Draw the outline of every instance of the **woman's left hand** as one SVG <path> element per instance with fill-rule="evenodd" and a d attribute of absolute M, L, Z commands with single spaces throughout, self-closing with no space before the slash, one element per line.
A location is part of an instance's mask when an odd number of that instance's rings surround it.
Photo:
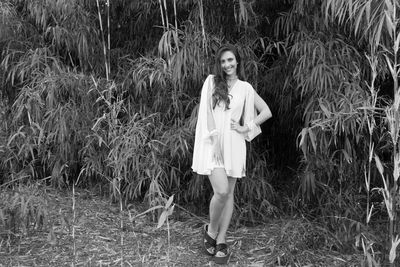
<path fill-rule="evenodd" d="M 237 131 L 239 133 L 244 133 L 248 131 L 249 130 L 247 126 L 242 126 L 237 122 L 233 120 L 231 120 L 231 129 Z"/>

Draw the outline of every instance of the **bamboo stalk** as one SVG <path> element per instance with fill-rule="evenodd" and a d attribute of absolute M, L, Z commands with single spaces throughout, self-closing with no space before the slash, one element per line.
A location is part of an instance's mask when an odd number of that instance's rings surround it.
<path fill-rule="evenodd" d="M 394 101 L 392 105 L 393 112 L 391 114 L 392 118 L 390 118 L 389 124 L 394 124 L 390 127 L 396 131 L 397 131 L 399 116 L 399 86 L 398 69 L 399 69 L 397 61 L 398 53 L 398 47 L 396 47 L 397 29 L 398 20 L 396 10 L 396 5 L 397 0 L 393 0 L 391 4 L 393 9 L 392 15 L 391 19 L 393 24 L 392 27 L 393 51 L 393 62 L 391 74 L 392 74 L 393 84 Z M 398 160 L 400 157 L 400 152 L 398 148 L 398 136 L 396 133 L 392 133 L 393 140 L 393 151 L 392 155 L 393 165 L 393 184 L 389 191 L 389 197 L 390 199 L 389 204 L 391 207 L 392 216 L 389 216 L 389 233 L 390 251 L 393 246 L 398 246 L 394 243 L 396 231 L 395 227 L 397 223 L 396 200 L 396 196 L 398 192 L 398 187 L 397 183 L 399 176 L 398 169 L 397 165 L 399 164 Z M 394 267 L 395 258 L 390 262 L 390 266 Z"/>
<path fill-rule="evenodd" d="M 368 228 L 371 215 L 371 210 L 373 206 L 371 208 L 371 198 L 370 200 L 371 195 L 370 192 L 371 178 L 372 158 L 373 160 L 374 149 L 373 134 L 375 126 L 375 120 L 374 115 L 376 106 L 377 96 L 376 91 L 374 86 L 377 75 L 377 62 L 376 53 L 375 49 L 371 49 L 371 56 L 368 58 L 371 68 L 372 75 L 370 85 L 368 86 L 370 91 L 371 97 L 371 103 L 368 103 L 372 109 L 372 114 L 366 114 L 368 127 L 369 137 L 369 144 L 368 168 L 366 176 L 366 183 L 367 199 L 366 220 L 367 228 Z"/>
<path fill-rule="evenodd" d="M 73 213 L 72 230 L 73 248 L 73 261 L 72 266 L 75 266 L 76 258 L 76 246 L 75 231 L 76 217 L 76 213 L 75 204 L 76 206 L 75 199 L 75 184 L 73 181 L 72 186 L 72 209 Z"/>
<path fill-rule="evenodd" d="M 167 30 L 169 30 L 169 26 L 168 13 L 167 7 L 166 0 L 163 0 L 165 13 L 166 24 Z"/>
<path fill-rule="evenodd" d="M 123 267 L 124 257 L 123 253 L 124 239 L 124 235 L 123 212 L 123 202 L 122 197 L 121 182 L 121 178 L 118 179 L 119 195 L 120 213 L 120 229 L 121 233 L 120 236 L 121 254 L 121 267 Z"/>
<path fill-rule="evenodd" d="M 168 12 L 166 0 L 163 0 L 165 18 L 166 26 L 166 31 L 169 32 L 169 25 Z M 166 43 L 168 44 L 168 51 L 170 57 L 172 54 L 172 49 L 171 42 Z M 170 59 L 168 59 L 169 64 L 170 63 Z"/>
<path fill-rule="evenodd" d="M 206 55 L 207 55 L 206 44 L 205 26 L 204 19 L 204 8 L 203 1 L 201 0 L 199 0 L 199 12 L 201 25 L 202 29 L 202 33 L 203 39 L 202 41 L 203 49 Z"/>
<path fill-rule="evenodd" d="M 168 241 L 168 252 L 167 250 L 168 264 L 170 261 L 170 231 L 169 218 L 167 217 L 169 217 L 167 214 L 166 223 L 167 221 L 167 225 Z"/>
<path fill-rule="evenodd" d="M 370 205 L 370 189 L 371 171 L 371 167 L 372 157 L 369 157 L 368 164 L 367 180 L 366 183 L 367 189 L 366 187 L 367 195 L 367 199 L 366 218 L 366 222 L 368 228 L 369 223 Z M 369 146 L 369 152 L 370 154 L 373 153 L 372 142 L 372 135 L 370 135 Z"/>
<path fill-rule="evenodd" d="M 179 40 L 178 33 L 177 15 L 176 2 L 176 0 L 173 0 L 174 8 L 174 14 L 175 24 L 175 28 L 176 40 Z M 179 53 L 179 45 L 180 44 L 176 43 L 177 52 Z"/>
<path fill-rule="evenodd" d="M 108 82 L 109 78 L 109 68 L 107 62 L 107 52 L 104 35 L 104 30 L 103 30 L 101 14 L 100 9 L 99 0 L 96 0 L 98 12 L 98 15 L 100 27 L 102 41 L 103 47 L 103 53 L 105 66 L 106 72 L 106 79 Z"/>
<path fill-rule="evenodd" d="M 175 24 L 176 34 L 178 34 L 177 29 L 178 29 L 177 18 L 177 13 L 176 4 L 176 0 L 173 0 L 174 8 L 174 14 Z"/>
<path fill-rule="evenodd" d="M 159 3 L 161 16 L 163 28 L 164 31 L 165 29 L 165 24 L 163 12 L 162 4 L 161 0 L 159 0 Z"/>
<path fill-rule="evenodd" d="M 108 64 L 108 68 L 109 76 L 111 73 L 111 66 L 110 51 L 111 47 L 110 49 L 110 2 L 111 1 L 107 0 L 107 22 L 108 40 L 108 58 L 107 56 Z"/>
<path fill-rule="evenodd" d="M 398 117 L 399 111 L 399 102 L 398 71 L 398 65 L 397 63 L 398 51 L 395 47 L 397 46 L 393 46 L 394 51 L 393 52 L 394 62 L 393 66 L 394 70 L 393 77 L 394 87 L 395 101 L 394 101 L 396 117 L 394 123 L 397 124 Z M 392 240 L 395 240 L 395 228 L 397 220 L 396 203 L 396 195 L 398 192 L 398 188 L 397 181 L 399 177 L 398 173 L 394 173 L 394 176 L 393 190 L 391 190 L 392 199 L 392 203 L 393 219 L 390 226 L 392 246 L 394 245 Z M 397 0 L 393 0 L 393 18 L 392 20 L 394 24 L 393 31 L 393 39 L 394 43 L 396 42 L 397 32 L 397 25 L 396 2 Z M 394 143 L 393 164 L 395 166 L 398 164 L 397 159 L 400 159 L 399 155 L 400 151 L 398 150 L 397 143 L 397 138 Z M 394 167 L 394 172 L 398 169 Z M 394 267 L 394 262 L 390 264 Z"/>
<path fill-rule="evenodd" d="M 395 45 L 393 46 L 394 52 L 393 58 L 394 56 L 394 65 L 393 63 L 394 72 L 392 76 L 393 76 L 394 84 L 394 93 L 395 103 L 398 104 L 399 98 L 398 100 L 399 96 L 397 93 L 399 89 L 398 82 L 398 74 L 397 76 L 398 70 L 397 58 L 398 54 L 398 48 L 394 48 L 396 47 Z M 394 27 L 392 27 L 393 33 L 393 39 L 394 43 L 396 42 L 397 32 L 397 28 L 398 20 L 396 10 L 396 2 L 399 0 L 393 0 L 393 18 L 392 20 L 394 24 Z M 397 112 L 399 108 L 399 107 L 397 104 L 396 109 Z"/>

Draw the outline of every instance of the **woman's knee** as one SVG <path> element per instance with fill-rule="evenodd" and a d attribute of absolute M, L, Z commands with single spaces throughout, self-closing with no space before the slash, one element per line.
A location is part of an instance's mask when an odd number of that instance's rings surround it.
<path fill-rule="evenodd" d="M 228 199 L 230 194 L 228 186 L 224 187 L 222 187 L 215 190 L 214 191 L 214 195 L 219 199 L 223 201 L 227 200 Z"/>
<path fill-rule="evenodd" d="M 233 200 L 234 196 L 234 192 L 232 191 L 228 191 L 227 196 L 227 198 L 232 198 Z"/>
<path fill-rule="evenodd" d="M 225 170 L 222 168 L 215 168 L 212 173 L 209 177 L 214 193 L 215 196 L 219 199 L 223 201 L 225 201 L 227 198 L 229 194 L 230 188 L 228 179 Z"/>

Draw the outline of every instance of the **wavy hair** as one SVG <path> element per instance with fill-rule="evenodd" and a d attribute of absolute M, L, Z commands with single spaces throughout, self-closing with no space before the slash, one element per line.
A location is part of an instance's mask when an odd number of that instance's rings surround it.
<path fill-rule="evenodd" d="M 231 44 L 226 44 L 221 46 L 217 52 L 215 57 L 214 72 L 214 79 L 215 89 L 212 95 L 213 109 L 214 109 L 216 105 L 220 102 L 225 103 L 225 109 L 229 109 L 230 99 L 229 100 L 228 86 L 226 78 L 226 74 L 223 70 L 221 66 L 221 62 L 220 61 L 223 53 L 229 51 L 233 53 L 235 57 L 238 64 L 237 67 L 237 75 L 240 80 L 245 80 L 246 78 L 244 72 L 244 67 L 242 63 L 242 59 L 240 55 L 239 51 L 237 47 Z"/>

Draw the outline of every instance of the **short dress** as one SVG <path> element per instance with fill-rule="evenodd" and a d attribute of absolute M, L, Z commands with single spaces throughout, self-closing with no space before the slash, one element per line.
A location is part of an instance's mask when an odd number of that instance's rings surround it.
<path fill-rule="evenodd" d="M 213 161 L 212 152 L 211 133 L 208 129 L 207 124 L 207 105 L 212 105 L 210 97 L 214 89 L 214 75 L 209 75 L 203 84 L 196 126 L 195 142 L 194 146 L 192 166 L 193 171 L 202 175 L 210 175 L 214 168 L 224 168 L 226 172 L 227 176 L 235 178 L 245 177 L 246 167 L 246 146 L 245 141 L 250 141 L 255 137 L 261 133 L 260 127 L 251 123 L 256 115 L 256 110 L 254 106 L 254 98 L 255 92 L 253 87 L 247 82 L 239 80 L 234 84 L 229 93 L 230 100 L 229 109 L 225 109 L 223 102 L 216 105 L 212 112 L 221 147 L 223 159 L 223 163 L 217 163 Z M 231 129 L 231 120 L 238 122 L 242 119 L 243 125 L 253 125 L 248 133 L 243 134 Z"/>

